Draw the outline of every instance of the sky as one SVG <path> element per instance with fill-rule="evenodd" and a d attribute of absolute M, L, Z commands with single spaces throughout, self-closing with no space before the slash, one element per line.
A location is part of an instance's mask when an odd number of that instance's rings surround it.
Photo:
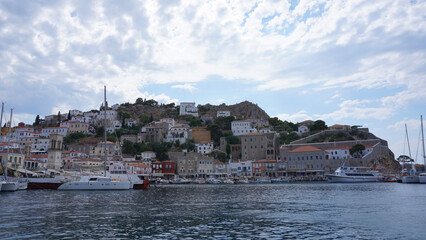
<path fill-rule="evenodd" d="M 415 0 L 335 1 L 312 0 L 268 1 L 165 1 L 66 1 L 2 0 L 0 4 L 0 101 L 5 102 L 6 112 L 14 108 L 14 122 L 33 123 L 36 115 L 44 116 L 74 109 L 85 111 L 99 108 L 103 98 L 103 86 L 107 85 L 107 96 L 109 104 L 129 102 L 133 103 L 138 98 L 151 98 L 163 103 L 193 101 L 199 104 L 234 104 L 246 100 L 257 104 L 271 116 L 294 122 L 322 119 L 328 126 L 335 124 L 362 125 L 379 137 L 385 139 L 396 156 L 409 153 L 405 138 L 404 123 L 408 126 L 412 157 L 422 162 L 419 146 L 420 116 L 426 112 L 426 1 Z"/>

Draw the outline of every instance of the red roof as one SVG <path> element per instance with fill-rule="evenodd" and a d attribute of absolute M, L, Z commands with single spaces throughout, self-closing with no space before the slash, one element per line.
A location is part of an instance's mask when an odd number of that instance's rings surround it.
<path fill-rule="evenodd" d="M 299 147 L 289 152 L 295 153 L 296 152 L 311 152 L 322 151 L 321 149 L 311 146 L 303 146 Z"/>

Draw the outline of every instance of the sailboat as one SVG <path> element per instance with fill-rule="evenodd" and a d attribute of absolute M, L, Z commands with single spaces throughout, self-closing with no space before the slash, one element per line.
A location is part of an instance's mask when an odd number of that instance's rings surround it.
<path fill-rule="evenodd" d="M 407 141 L 409 153 L 409 160 L 411 167 L 412 168 L 408 170 L 408 169 L 403 170 L 402 183 L 419 183 L 419 176 L 416 175 L 416 171 L 414 162 L 413 162 L 411 157 L 411 153 L 408 135 L 407 125 L 405 123 L 405 127 L 406 133 Z"/>
<path fill-rule="evenodd" d="M 75 181 L 67 182 L 58 187 L 58 190 L 130 190 L 133 186 L 130 181 L 122 181 L 106 176 L 107 170 L 107 146 L 106 148 L 107 140 L 107 135 L 106 112 L 107 108 L 106 99 L 106 86 L 104 86 L 104 152 L 105 156 L 104 163 L 104 176 L 82 176 L 79 181 Z"/>
<path fill-rule="evenodd" d="M 426 167 L 426 156 L 424 140 L 423 123 L 422 116 L 421 114 L 421 130 L 422 142 L 423 158 L 425 169 Z M 426 172 L 423 173 L 420 173 L 419 176 L 419 182 L 422 183 L 426 183 Z M 426 169 L 424 170 L 426 171 Z"/>
<path fill-rule="evenodd" d="M 10 146 L 10 136 L 7 137 L 8 141 L 8 145 L 6 157 L 5 166 L 3 166 L 3 159 L 1 163 L 3 169 L 4 179 L 3 181 L 0 181 L 0 186 L 1 184 L 0 191 L 2 192 L 11 191 L 15 191 L 19 189 L 19 185 L 20 185 L 18 181 L 13 181 L 7 177 L 8 167 L 9 155 L 10 149 L 9 144 Z M 8 131 L 8 135 L 10 135 L 11 129 L 12 117 L 13 111 L 11 108 L 10 123 Z M 0 126 L 2 125 L 2 121 L 4 109 L 4 103 L 2 103 L 1 117 L 0 120 Z"/>

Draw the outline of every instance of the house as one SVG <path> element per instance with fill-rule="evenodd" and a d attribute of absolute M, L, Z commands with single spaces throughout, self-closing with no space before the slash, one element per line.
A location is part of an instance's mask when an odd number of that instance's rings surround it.
<path fill-rule="evenodd" d="M 189 137 L 189 130 L 187 127 L 181 126 L 173 126 L 175 127 L 171 127 L 167 134 L 167 140 L 165 141 L 173 143 L 177 141 L 179 141 L 181 144 L 186 142 L 186 141 Z"/>
<path fill-rule="evenodd" d="M 192 137 L 196 143 L 205 142 L 211 142 L 211 133 L 208 129 L 207 131 L 207 127 L 193 127 L 192 130 Z"/>
<path fill-rule="evenodd" d="M 227 111 L 223 110 L 221 111 L 217 111 L 217 117 L 229 117 L 230 115 L 230 111 Z"/>
<path fill-rule="evenodd" d="M 252 125 L 251 121 L 247 120 L 239 120 L 235 121 L 232 121 L 231 126 L 231 130 L 234 136 L 238 136 L 251 133 L 256 133 L 257 131 L 257 129 L 253 128 Z"/>
<path fill-rule="evenodd" d="M 146 151 L 141 153 L 142 160 L 148 160 L 150 161 L 155 159 L 156 157 L 156 156 L 155 152 L 150 151 Z"/>
<path fill-rule="evenodd" d="M 220 161 L 215 161 L 214 164 L 214 173 L 215 177 L 224 178 L 224 177 L 228 177 L 228 164 Z"/>
<path fill-rule="evenodd" d="M 296 133 L 300 136 L 304 134 L 304 133 L 308 133 L 309 131 L 309 127 L 305 125 L 300 125 L 298 128 L 298 132 Z"/>
<path fill-rule="evenodd" d="M 293 148 L 281 147 L 281 159 L 287 163 L 287 170 L 288 174 L 294 176 L 298 176 L 314 174 L 324 174 L 325 160 L 325 152 L 321 149 L 315 146 L 309 145 L 302 146 L 298 146 Z"/>
<path fill-rule="evenodd" d="M 169 128 L 171 128 L 175 126 L 176 124 L 175 120 L 172 118 L 163 118 L 159 120 L 161 121 L 160 122 L 168 123 L 169 124 Z"/>
<path fill-rule="evenodd" d="M 123 145 L 124 143 L 124 141 L 129 141 L 133 143 L 136 143 L 137 141 L 137 135 L 122 135 L 120 138 L 120 144 Z"/>
<path fill-rule="evenodd" d="M 69 134 L 74 133 L 79 133 L 88 134 L 89 132 L 89 123 L 82 122 L 76 121 L 64 121 L 60 123 L 60 127 L 67 127 L 68 129 L 67 133 Z"/>
<path fill-rule="evenodd" d="M 158 161 L 152 163 L 152 176 L 155 177 L 161 177 L 167 179 L 173 179 L 175 174 L 175 162 L 171 161 L 167 161 L 159 162 Z"/>
<path fill-rule="evenodd" d="M 23 169 L 24 167 L 24 165 L 25 155 L 19 152 L 20 151 L 12 150 L 14 151 L 9 150 L 9 152 L 7 151 L 1 151 L 0 154 L 0 160 L 3 165 L 1 166 L 6 166 L 6 163 L 8 167 L 8 168 L 12 168 L 16 169 L 20 168 Z M 9 159 L 6 158 L 8 157 Z"/>
<path fill-rule="evenodd" d="M 205 114 L 200 117 L 200 118 L 202 122 L 207 123 L 205 122 L 210 121 L 212 124 L 214 121 L 214 120 L 212 116 L 208 114 Z"/>
<path fill-rule="evenodd" d="M 278 176 L 277 171 L 277 160 L 260 160 L 252 162 L 253 177 L 266 177 L 273 178 Z"/>
<path fill-rule="evenodd" d="M 215 162 L 214 158 L 210 157 L 205 157 L 207 158 L 202 158 L 197 160 L 196 163 L 196 177 L 203 178 L 208 178 L 215 177 L 214 170 L 214 162 Z"/>
<path fill-rule="evenodd" d="M 72 116 L 82 115 L 84 113 L 82 111 L 78 110 L 69 110 L 69 114 Z"/>
<path fill-rule="evenodd" d="M 213 142 L 200 142 L 195 144 L 197 152 L 205 155 L 206 154 L 210 153 L 213 149 Z"/>
<path fill-rule="evenodd" d="M 250 161 L 245 161 L 243 162 L 231 162 L 230 161 L 228 170 L 229 176 L 234 177 L 251 177 L 253 176 L 252 167 L 252 162 Z"/>
<path fill-rule="evenodd" d="M 179 115 L 191 115 L 195 117 L 198 117 L 198 109 L 195 105 L 195 102 L 182 102 L 180 105 L 180 110 Z"/>
<path fill-rule="evenodd" d="M 129 119 L 125 119 L 125 124 L 126 126 L 131 128 L 132 127 L 137 125 L 139 121 L 137 120 L 139 119 L 127 118 Z"/>
<path fill-rule="evenodd" d="M 241 145 L 242 159 L 243 161 L 252 160 L 260 160 L 262 159 L 273 160 L 277 159 L 279 148 L 279 137 L 274 133 L 268 133 L 264 134 L 258 133 L 250 133 L 245 135 L 241 135 Z"/>
<path fill-rule="evenodd" d="M 68 135 L 68 127 L 49 127 L 47 128 L 43 128 L 41 133 L 40 136 L 45 137 L 49 137 L 51 133 L 58 133 L 62 135 L 64 137 Z"/>
<path fill-rule="evenodd" d="M 138 134 L 138 142 L 162 142 L 164 138 L 164 133 L 163 127 L 159 126 L 146 126 L 148 127 L 144 127 L 141 129 L 141 133 Z"/>
<path fill-rule="evenodd" d="M 328 129 L 328 130 L 341 131 L 347 131 L 351 130 L 351 126 L 347 125 L 333 124 L 335 125 L 330 126 Z"/>
<path fill-rule="evenodd" d="M 89 156 L 93 158 L 104 158 L 105 154 L 105 142 L 100 142 L 95 146 L 90 148 Z M 114 156 L 116 156 L 120 154 L 120 149 L 118 144 L 108 141 L 106 143 L 106 148 L 107 158 L 111 160 Z"/>

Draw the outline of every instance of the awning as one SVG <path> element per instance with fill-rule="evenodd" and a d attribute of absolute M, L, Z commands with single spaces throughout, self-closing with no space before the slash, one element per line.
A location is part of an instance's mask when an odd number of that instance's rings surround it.
<path fill-rule="evenodd" d="M 21 173 L 25 174 L 34 175 L 32 176 L 36 176 L 40 175 L 38 173 L 27 170 L 20 168 L 17 169 L 13 168 L 12 169 L 14 170 Z"/>
<path fill-rule="evenodd" d="M 162 173 L 152 173 L 152 176 L 155 177 L 161 177 L 165 175 Z"/>

